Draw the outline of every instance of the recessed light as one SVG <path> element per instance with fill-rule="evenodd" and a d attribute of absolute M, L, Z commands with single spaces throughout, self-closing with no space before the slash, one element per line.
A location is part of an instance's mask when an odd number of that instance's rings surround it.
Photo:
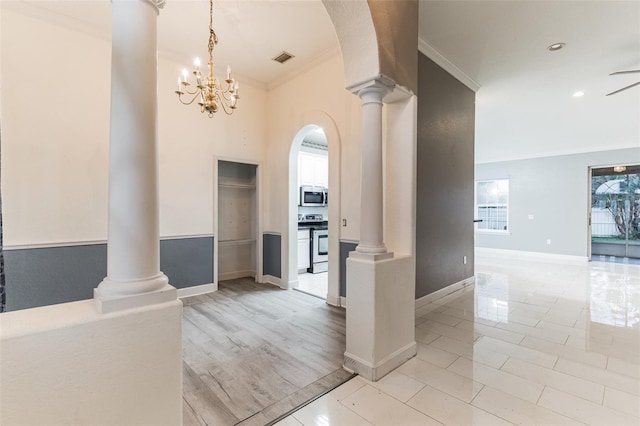
<path fill-rule="evenodd" d="M 550 45 L 547 49 L 550 51 L 557 51 L 563 49 L 566 45 L 567 44 L 560 42 L 562 43 L 555 43 Z"/>
<path fill-rule="evenodd" d="M 584 96 L 585 93 L 582 91 L 578 91 L 573 94 L 573 97 L 580 97 Z"/>

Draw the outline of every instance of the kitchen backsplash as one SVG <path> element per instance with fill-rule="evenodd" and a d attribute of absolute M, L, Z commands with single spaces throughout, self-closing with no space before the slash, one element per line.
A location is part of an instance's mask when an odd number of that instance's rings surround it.
<path fill-rule="evenodd" d="M 324 218 L 324 220 L 328 220 L 328 208 L 327 206 L 323 207 L 304 207 L 298 206 L 298 214 L 322 214 Z"/>

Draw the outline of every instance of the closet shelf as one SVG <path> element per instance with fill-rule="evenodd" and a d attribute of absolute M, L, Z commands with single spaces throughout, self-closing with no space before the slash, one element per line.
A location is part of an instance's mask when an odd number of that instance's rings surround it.
<path fill-rule="evenodd" d="M 223 183 L 221 182 L 217 185 L 222 188 L 244 189 L 256 189 L 256 188 L 255 184 L 251 184 L 233 183 Z"/>

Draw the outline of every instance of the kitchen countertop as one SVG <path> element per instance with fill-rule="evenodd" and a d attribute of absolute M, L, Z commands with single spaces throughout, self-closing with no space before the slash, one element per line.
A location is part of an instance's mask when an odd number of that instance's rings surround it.
<path fill-rule="evenodd" d="M 328 225 L 328 221 L 325 221 L 321 222 L 298 222 L 298 228 L 299 230 L 315 228 L 313 229 L 327 229 Z"/>

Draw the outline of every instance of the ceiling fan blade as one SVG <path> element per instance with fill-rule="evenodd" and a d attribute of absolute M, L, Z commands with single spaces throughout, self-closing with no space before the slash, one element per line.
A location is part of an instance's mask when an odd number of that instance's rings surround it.
<path fill-rule="evenodd" d="M 611 75 L 630 74 L 635 73 L 640 73 L 640 70 L 631 70 L 627 71 L 620 71 L 609 74 Z"/>
<path fill-rule="evenodd" d="M 608 96 L 613 95 L 628 89 L 636 86 L 640 85 L 640 81 L 622 88 L 613 92 L 607 94 L 606 96 Z"/>

